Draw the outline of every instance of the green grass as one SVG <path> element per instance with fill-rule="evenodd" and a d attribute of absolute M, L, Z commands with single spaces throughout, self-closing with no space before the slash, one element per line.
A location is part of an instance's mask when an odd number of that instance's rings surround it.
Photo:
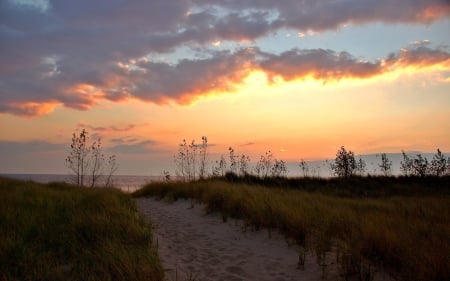
<path fill-rule="evenodd" d="M 288 238 L 306 249 L 315 253 L 319 263 L 323 263 L 323 257 L 335 256 L 343 276 L 356 275 L 363 279 L 370 280 L 375 268 L 405 280 L 450 280 L 450 213 L 449 178 L 424 180 L 377 178 L 361 178 L 357 179 L 336 179 L 330 180 L 296 179 L 297 185 L 290 183 L 286 189 L 280 184 L 269 184 L 270 187 L 247 183 L 235 179 L 231 182 L 223 180 L 216 180 L 185 183 L 158 183 L 150 184 L 132 194 L 137 197 L 146 196 L 164 197 L 173 200 L 180 198 L 192 198 L 206 204 L 207 212 L 220 212 L 225 220 L 230 217 L 243 219 L 248 228 L 255 229 L 266 228 L 270 231 L 279 230 Z M 351 190 L 361 189 L 356 197 Z"/>
<path fill-rule="evenodd" d="M 163 280 L 163 272 L 155 249 L 152 243 L 151 227 L 138 213 L 134 201 L 130 196 L 113 189 L 80 188 L 65 184 L 54 183 L 49 185 L 0 178 L 0 280 Z"/>

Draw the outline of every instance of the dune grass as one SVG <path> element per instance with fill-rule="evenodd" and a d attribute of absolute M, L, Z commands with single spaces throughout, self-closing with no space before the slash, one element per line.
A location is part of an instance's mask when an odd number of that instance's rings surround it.
<path fill-rule="evenodd" d="M 151 228 L 138 213 L 133 199 L 128 195 L 114 189 L 81 188 L 61 183 L 43 184 L 0 178 L 0 280 L 163 280 L 163 272 L 155 249 L 152 244 Z"/>
<path fill-rule="evenodd" d="M 199 202 L 205 203 L 207 212 L 220 212 L 224 220 L 230 217 L 243 219 L 246 226 L 252 229 L 266 228 L 270 231 L 279 230 L 289 239 L 307 251 L 312 251 L 316 254 L 318 263 L 323 265 L 332 256 L 339 265 L 339 270 L 343 277 L 356 276 L 364 280 L 371 280 L 377 271 L 381 271 L 404 280 L 449 280 L 450 274 L 449 260 L 450 252 L 450 212 L 449 179 L 429 179 L 418 184 L 410 179 L 399 179 L 361 178 L 356 180 L 336 179 L 328 180 L 297 179 L 297 184 L 284 189 L 280 184 L 266 186 L 246 183 L 242 181 L 211 180 L 186 183 L 152 183 L 133 193 L 135 197 L 150 196 L 163 197 L 173 200 L 180 198 L 194 198 Z M 367 189 L 355 197 L 351 191 L 356 188 Z M 346 190 L 336 191 L 338 187 Z M 299 256 L 300 263 L 303 258 Z"/>

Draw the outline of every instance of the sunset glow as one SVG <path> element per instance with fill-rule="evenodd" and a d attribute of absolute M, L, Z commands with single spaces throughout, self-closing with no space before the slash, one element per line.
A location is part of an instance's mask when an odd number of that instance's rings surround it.
<path fill-rule="evenodd" d="M 438 148 L 445 152 L 450 152 L 450 8 L 448 1 L 347 1 L 343 2 L 329 1 L 280 1 L 276 2 L 232 1 L 141 1 L 131 3 L 76 1 L 70 4 L 49 0 L 23 3 L 11 0 L 2 4 L 0 66 L 0 151 L 4 156 L 0 162 L 0 173 L 65 173 L 64 161 L 72 133 L 86 128 L 93 139 L 101 137 L 106 151 L 117 155 L 121 174 L 160 175 L 163 170 L 174 171 L 173 157 L 182 139 L 201 141 L 202 136 L 208 136 L 210 165 L 232 146 L 238 154 L 248 154 L 254 162 L 269 149 L 279 159 L 290 161 L 332 158 L 342 144 L 359 154 L 408 151 L 434 152 Z M 351 7 L 352 12 L 331 14 L 330 10 L 342 11 Z"/>

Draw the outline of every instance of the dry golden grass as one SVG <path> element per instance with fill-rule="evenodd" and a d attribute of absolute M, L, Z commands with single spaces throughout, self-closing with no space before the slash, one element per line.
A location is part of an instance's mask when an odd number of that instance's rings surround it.
<path fill-rule="evenodd" d="M 138 213 L 133 199 L 128 195 L 113 189 L 80 188 L 64 184 L 51 184 L 47 185 L 0 178 L 0 280 L 163 280 L 163 271 L 152 243 L 151 228 Z"/>
<path fill-rule="evenodd" d="M 318 258 L 318 262 L 322 262 L 324 256 L 332 254 L 338 260 L 343 274 L 347 276 L 356 275 L 365 280 L 372 278 L 375 269 L 384 271 L 406 280 L 447 280 L 450 276 L 449 258 L 450 254 L 450 200 L 447 187 L 426 192 L 426 196 L 419 195 L 415 192 L 408 192 L 409 178 L 402 187 L 402 181 L 396 183 L 396 187 L 402 190 L 403 194 L 391 195 L 388 187 L 384 187 L 383 195 L 369 196 L 337 196 L 328 188 L 321 190 L 320 181 L 316 187 L 301 188 L 270 188 L 255 184 L 233 183 L 221 180 L 204 181 L 185 183 L 158 183 L 150 184 L 135 193 L 134 196 L 152 196 L 165 197 L 172 200 L 179 198 L 192 198 L 206 204 L 207 212 L 220 212 L 225 220 L 230 217 L 243 219 L 251 229 L 265 229 L 282 231 L 287 237 L 308 250 L 314 251 Z M 345 181 L 338 184 L 345 188 Z M 305 192 L 305 188 L 315 192 Z"/>

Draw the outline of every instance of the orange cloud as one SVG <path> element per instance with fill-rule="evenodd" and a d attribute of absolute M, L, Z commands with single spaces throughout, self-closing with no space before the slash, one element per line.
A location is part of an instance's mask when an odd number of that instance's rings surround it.
<path fill-rule="evenodd" d="M 450 69 L 450 53 L 445 50 L 435 49 L 431 49 L 420 44 L 411 48 L 403 48 L 399 53 L 389 55 L 387 59 L 371 62 L 359 60 L 345 52 L 336 52 L 329 50 L 318 49 L 306 50 L 300 50 L 296 49 L 282 53 L 279 55 L 269 55 L 267 59 L 260 64 L 261 68 L 268 76 L 270 81 L 274 81 L 276 77 L 281 77 L 286 81 L 305 78 L 312 78 L 325 81 L 330 80 L 337 80 L 349 78 L 364 79 L 388 73 L 405 68 L 413 68 L 417 70 L 433 67 L 438 67 L 442 69 Z"/>
<path fill-rule="evenodd" d="M 129 124 L 125 126 L 121 127 L 115 126 L 109 126 L 105 127 L 101 126 L 95 126 L 82 122 L 80 122 L 77 126 L 80 128 L 87 128 L 92 130 L 96 132 L 127 132 L 131 131 L 137 127 L 137 125 L 135 124 Z"/>
<path fill-rule="evenodd" d="M 151 1 L 117 1 L 112 5 L 103 1 L 94 4 L 90 1 L 70 1 L 70 5 L 58 1 L 41 10 L 35 5 L 20 5 L 15 1 L 2 1 L 2 17 L 0 37 L 1 46 L 0 59 L 0 112 L 24 116 L 45 113 L 46 104 L 62 104 L 66 107 L 85 110 L 97 105 L 102 100 L 118 102 L 133 98 L 156 103 L 167 103 L 173 101 L 184 104 L 214 92 L 231 92 L 254 70 L 265 71 L 269 77 L 282 77 L 287 80 L 305 77 L 321 80 L 355 78 L 363 79 L 389 71 L 388 67 L 397 68 L 412 65 L 419 68 L 428 66 L 434 62 L 442 65 L 442 54 L 421 54 L 417 61 L 418 50 L 410 50 L 415 55 L 397 54 L 389 64 L 390 58 L 385 58 L 385 66 L 382 61 L 363 62 L 344 52 L 317 49 L 305 50 L 290 50 L 280 55 L 265 53 L 254 47 L 254 52 L 232 49 L 244 42 L 260 44 L 259 40 L 278 40 L 271 35 L 284 31 L 301 36 L 312 35 L 325 31 L 335 31 L 345 26 L 373 23 L 430 24 L 441 19 L 448 20 L 450 13 L 449 0 L 393 0 L 368 1 L 354 0 L 256 1 L 252 0 L 230 1 L 221 0 L 201 1 L 157 0 Z M 166 56 L 178 61 L 170 63 L 149 61 L 154 54 Z M 229 51 L 215 52 L 211 50 L 211 43 L 218 45 L 212 49 Z M 281 52 L 284 44 L 276 44 L 277 52 Z"/>
<path fill-rule="evenodd" d="M 262 69 L 273 81 L 273 77 L 280 76 L 285 80 L 291 80 L 301 78 L 312 77 L 319 80 L 339 79 L 353 77 L 363 78 L 372 76 L 377 74 L 381 71 L 379 63 L 362 62 L 356 59 L 349 54 L 344 52 L 339 53 L 329 50 L 320 49 L 306 50 L 301 50 L 296 49 L 277 55 L 272 55 L 265 61 L 260 64 Z"/>
<path fill-rule="evenodd" d="M 405 70 L 412 71 L 418 71 L 431 68 L 445 71 L 450 69 L 450 53 L 444 49 L 433 49 L 425 46 L 429 42 L 420 42 L 390 55 L 386 59 L 369 62 L 359 59 L 346 52 L 335 52 L 331 50 L 317 49 L 293 49 L 277 55 L 264 52 L 255 47 L 242 49 L 232 53 L 225 51 L 211 53 L 207 58 L 189 59 L 184 59 L 175 64 L 145 60 L 130 60 L 126 63 L 116 63 L 95 81 L 68 84 L 65 88 L 63 84 L 52 90 L 61 92 L 55 97 L 53 102 L 43 101 L 32 101 L 9 103 L 9 109 L 0 106 L 1 111 L 23 116 L 42 115 L 49 113 L 59 104 L 79 110 L 87 110 L 105 100 L 115 102 L 133 99 L 160 104 L 175 102 L 181 104 L 189 104 L 201 97 L 221 93 L 230 93 L 238 90 L 238 86 L 245 83 L 250 74 L 256 71 L 264 73 L 270 82 L 274 82 L 278 77 L 286 81 L 310 78 L 323 82 L 346 79 L 367 79 L 378 76 Z"/>
<path fill-rule="evenodd" d="M 418 69 L 430 67 L 435 66 L 440 66 L 444 68 L 450 68 L 450 53 L 443 50 L 435 49 L 431 49 L 420 45 L 416 48 L 405 48 L 400 51 L 397 55 L 391 55 L 386 61 L 385 69 L 408 67 L 413 67 Z"/>
<path fill-rule="evenodd" d="M 437 19 L 442 18 L 450 14 L 450 7 L 449 2 L 445 3 L 447 1 L 443 1 L 444 3 L 435 3 L 425 8 L 417 14 L 417 20 L 421 22 L 431 22 Z"/>
<path fill-rule="evenodd" d="M 185 59 L 174 65 L 162 62 L 145 61 L 137 62 L 135 66 L 146 71 L 123 73 L 124 77 L 121 81 L 127 81 L 125 85 L 121 85 L 129 89 L 130 95 L 141 100 L 162 104 L 172 101 L 182 104 L 188 104 L 200 96 L 216 91 L 229 92 L 233 91 L 235 85 L 240 84 L 257 65 L 255 57 L 257 55 L 251 50 L 243 49 L 234 53 L 224 52 L 215 52 L 209 58 L 190 60 Z"/>
<path fill-rule="evenodd" d="M 55 102 L 26 102 L 22 103 L 11 103 L 0 107 L 1 108 L 3 107 L 5 112 L 24 117 L 34 117 L 41 116 L 49 114 L 54 111 L 55 107 L 61 103 Z"/>
<path fill-rule="evenodd" d="M 64 94 L 61 99 L 63 102 L 64 106 L 80 110 L 87 110 L 93 106 L 97 105 L 99 101 L 105 99 L 105 95 L 104 90 L 94 85 L 85 83 L 80 83 L 70 86 L 64 90 Z"/>

